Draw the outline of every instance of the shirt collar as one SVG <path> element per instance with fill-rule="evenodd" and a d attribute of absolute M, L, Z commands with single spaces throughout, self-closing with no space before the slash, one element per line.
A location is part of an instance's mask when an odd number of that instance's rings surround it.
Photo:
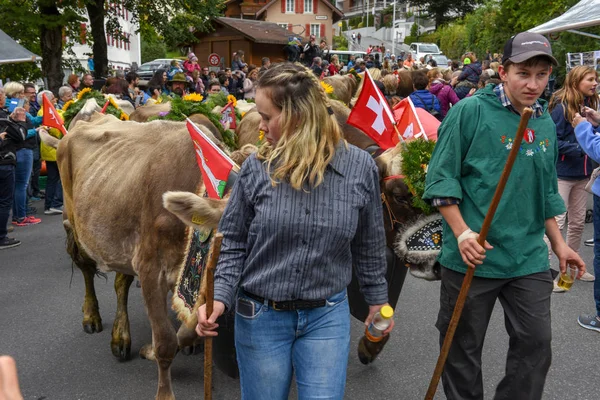
<path fill-rule="evenodd" d="M 503 106 L 513 113 L 520 115 L 520 114 L 512 104 L 509 99 L 505 92 L 503 84 L 501 83 L 494 88 L 494 92 Z M 531 118 L 533 119 L 538 118 L 542 116 L 544 112 L 544 108 L 542 104 L 537 99 L 531 107 L 533 111 Z"/>

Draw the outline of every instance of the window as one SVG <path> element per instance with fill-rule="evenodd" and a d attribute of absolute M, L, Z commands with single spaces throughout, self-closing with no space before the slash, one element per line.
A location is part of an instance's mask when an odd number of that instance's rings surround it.
<path fill-rule="evenodd" d="M 286 13 L 294 13 L 295 11 L 294 6 L 295 0 L 286 0 Z"/>
<path fill-rule="evenodd" d="M 288 28 L 288 24 L 286 23 L 277 23 L 277 25 L 287 30 Z"/>
<path fill-rule="evenodd" d="M 305 0 L 304 3 L 304 13 L 313 13 L 313 0 Z"/>
<path fill-rule="evenodd" d="M 320 24 L 311 24 L 310 27 L 310 34 L 315 36 L 318 37 L 320 36 Z"/>

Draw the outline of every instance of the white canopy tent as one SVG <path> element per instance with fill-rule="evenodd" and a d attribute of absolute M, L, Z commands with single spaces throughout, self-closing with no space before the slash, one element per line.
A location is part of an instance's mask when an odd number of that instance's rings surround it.
<path fill-rule="evenodd" d="M 40 57 L 26 49 L 14 40 L 2 30 L 0 30 L 0 64 L 5 64 L 25 62 L 35 62 L 42 59 Z"/>
<path fill-rule="evenodd" d="M 555 33 L 556 32 L 567 31 L 578 34 L 595 38 L 600 39 L 599 35 L 578 31 L 577 29 L 600 25 L 600 0 L 582 0 L 560 16 L 536 27 L 529 30 L 531 32 L 543 34 Z"/>

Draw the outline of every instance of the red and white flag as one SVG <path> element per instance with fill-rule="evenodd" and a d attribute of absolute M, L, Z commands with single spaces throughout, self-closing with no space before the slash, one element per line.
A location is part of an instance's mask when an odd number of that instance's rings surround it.
<path fill-rule="evenodd" d="M 403 140 L 408 141 L 413 139 L 422 137 L 426 140 L 437 140 L 437 132 L 440 122 L 426 110 L 419 108 L 415 108 L 409 96 L 394 106 L 394 115 L 397 129 Z"/>
<path fill-rule="evenodd" d="M 234 107 L 232 102 L 230 102 L 222 109 L 221 113 L 222 115 L 220 121 L 224 129 L 236 129 L 236 119 Z"/>
<path fill-rule="evenodd" d="M 188 118 L 187 121 L 187 127 L 192 139 L 197 160 L 207 192 L 210 198 L 218 199 L 223 197 L 224 192 L 230 171 L 237 166 L 221 149 L 216 146 L 203 131 Z"/>
<path fill-rule="evenodd" d="M 367 70 L 365 73 L 363 86 L 359 97 L 348 118 L 347 123 L 354 126 L 363 131 L 374 140 L 384 150 L 390 148 L 395 147 L 399 140 L 394 128 L 395 121 L 386 99 L 378 88 Z"/>
<path fill-rule="evenodd" d="M 42 94 L 43 104 L 43 110 L 42 125 L 57 129 L 61 131 L 65 135 L 68 133 L 64 125 L 64 122 L 62 118 L 58 113 L 51 101 L 47 98 L 45 94 Z"/>

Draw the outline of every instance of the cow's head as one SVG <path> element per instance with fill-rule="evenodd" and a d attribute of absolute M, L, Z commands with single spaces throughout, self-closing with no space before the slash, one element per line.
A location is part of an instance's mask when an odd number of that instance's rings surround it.
<path fill-rule="evenodd" d="M 434 217 L 426 217 L 422 210 L 413 206 L 413 195 L 404 180 L 404 176 L 402 172 L 402 165 L 401 144 L 393 148 L 387 150 L 375 159 L 380 175 L 380 185 L 387 245 L 402 259 L 410 269 L 411 274 L 416 277 L 429 280 L 439 280 L 439 264 L 435 261 L 438 251 L 431 251 L 422 253 L 407 252 L 398 244 L 399 240 L 403 242 L 408 238 L 407 234 L 413 233 Z"/>

